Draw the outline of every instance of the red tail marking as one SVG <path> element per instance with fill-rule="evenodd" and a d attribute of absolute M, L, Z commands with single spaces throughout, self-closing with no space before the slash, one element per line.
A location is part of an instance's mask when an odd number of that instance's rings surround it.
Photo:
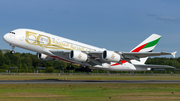
<path fill-rule="evenodd" d="M 139 52 L 143 47 L 147 45 L 147 42 L 146 44 L 142 45 L 131 51 L 132 52 Z"/>
<path fill-rule="evenodd" d="M 116 63 L 114 64 L 110 65 L 112 66 L 121 65 L 119 64 L 121 63 Z M 128 61 L 123 60 L 119 62 L 123 63 L 122 64 L 126 63 Z"/>

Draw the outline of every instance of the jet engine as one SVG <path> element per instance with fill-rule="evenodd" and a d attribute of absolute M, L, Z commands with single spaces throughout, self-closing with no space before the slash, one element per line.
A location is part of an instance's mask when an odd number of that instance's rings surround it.
<path fill-rule="evenodd" d="M 112 62 L 119 62 L 121 60 L 121 56 L 113 51 L 107 51 L 105 50 L 102 55 L 102 58 L 107 61 Z"/>
<path fill-rule="evenodd" d="M 69 58 L 76 61 L 82 62 L 86 62 L 88 59 L 88 55 L 80 51 L 74 51 L 72 50 L 69 55 Z"/>
<path fill-rule="evenodd" d="M 58 59 L 54 58 L 44 54 L 40 53 L 38 53 L 38 58 L 44 61 L 58 61 Z"/>

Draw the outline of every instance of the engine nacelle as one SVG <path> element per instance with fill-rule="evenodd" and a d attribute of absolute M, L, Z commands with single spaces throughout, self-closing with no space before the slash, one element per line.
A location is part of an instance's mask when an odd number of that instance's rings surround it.
<path fill-rule="evenodd" d="M 44 61 L 58 61 L 58 59 L 54 58 L 44 54 L 40 53 L 38 53 L 38 58 Z"/>
<path fill-rule="evenodd" d="M 88 55 L 80 51 L 74 51 L 72 50 L 69 55 L 69 58 L 76 61 L 82 62 L 86 62 L 88 59 Z"/>
<path fill-rule="evenodd" d="M 102 55 L 102 58 L 107 61 L 112 62 L 119 62 L 121 60 L 121 56 L 113 51 L 107 51 L 105 50 Z"/>

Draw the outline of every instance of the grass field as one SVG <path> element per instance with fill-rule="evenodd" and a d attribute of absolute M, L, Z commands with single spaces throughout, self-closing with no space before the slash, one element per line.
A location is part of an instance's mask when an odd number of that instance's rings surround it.
<path fill-rule="evenodd" d="M 86 100 L 91 101 L 179 101 L 180 97 L 180 84 L 0 84 L 0 101 L 82 101 Z M 123 75 L 68 75 L 53 75 L 45 74 L 41 75 L 23 74 L 19 74 L 17 75 L 0 75 L 0 80 L 38 80 L 53 79 L 64 80 L 65 77 L 68 80 L 180 80 L 180 76 L 174 75 L 165 75 L 151 76 Z"/>
<path fill-rule="evenodd" d="M 180 85 L 178 84 L 0 84 L 0 100 L 3 101 L 86 101 L 84 100 L 91 101 L 110 101 L 108 100 L 117 101 L 172 101 L 176 100 L 179 101 L 180 97 Z"/>
<path fill-rule="evenodd" d="M 180 80 L 180 75 L 155 75 L 157 76 L 151 75 L 140 75 L 142 76 L 138 75 L 60 75 L 44 74 L 37 74 L 39 75 L 33 74 L 14 74 L 16 75 L 10 74 L 12 75 L 0 75 L 0 80 L 44 80 L 49 79 L 64 80 L 64 79 L 69 80 Z"/>

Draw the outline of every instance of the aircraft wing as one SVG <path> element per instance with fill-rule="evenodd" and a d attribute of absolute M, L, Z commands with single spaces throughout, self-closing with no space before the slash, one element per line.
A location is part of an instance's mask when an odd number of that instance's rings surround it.
<path fill-rule="evenodd" d="M 90 60 L 92 60 L 92 62 L 98 61 L 100 63 L 105 63 L 106 62 L 107 64 L 107 61 L 103 60 L 102 57 L 103 51 L 98 51 L 100 52 L 96 51 L 81 51 L 89 55 L 90 56 Z"/>
<path fill-rule="evenodd" d="M 167 55 L 173 55 L 175 57 L 176 52 L 171 53 L 165 52 L 120 52 L 118 53 L 122 55 L 124 59 L 129 59 L 129 60 L 133 59 L 138 60 L 141 58 L 149 57 L 150 56 L 154 56 Z"/>
<path fill-rule="evenodd" d="M 173 55 L 175 58 L 175 54 L 176 52 L 171 53 L 163 52 L 114 52 L 120 55 L 121 56 L 123 57 L 121 58 L 127 61 L 133 60 L 134 59 L 138 61 L 140 61 L 140 57 L 141 58 L 152 56 L 168 55 Z M 89 61 L 87 63 L 91 65 L 95 65 L 109 62 L 107 61 L 106 61 L 103 59 L 102 58 L 103 51 L 80 51 L 83 53 L 87 54 L 89 58 Z M 69 55 L 71 51 L 72 50 L 50 50 L 50 52 L 51 52 L 55 55 L 61 57 L 62 57 L 67 60 L 71 60 L 69 59 Z M 146 66 L 146 68 L 154 68 L 152 67 L 156 65 L 148 65 L 149 67 Z M 141 68 L 142 66 L 145 67 L 144 65 L 141 66 L 140 64 Z"/>
<path fill-rule="evenodd" d="M 50 50 L 50 52 L 51 52 L 55 55 L 59 56 L 63 55 L 68 54 L 72 51 L 70 50 L 60 50 L 54 51 L 56 50 Z"/>
<path fill-rule="evenodd" d="M 146 57 L 153 56 L 168 55 L 173 55 L 175 57 L 176 52 L 171 53 L 165 52 L 115 52 L 121 55 L 122 56 L 124 57 L 122 58 L 130 59 L 145 58 Z M 102 53 L 104 52 L 91 51 L 85 52 L 87 51 L 81 51 L 85 53 L 86 53 L 92 57 L 102 58 Z"/>
<path fill-rule="evenodd" d="M 85 53 L 91 58 L 93 58 L 97 60 L 98 59 L 102 59 L 102 52 L 92 51 L 80 51 L 84 53 Z M 72 50 L 60 50 L 54 51 L 56 50 L 50 50 L 50 52 L 51 52 L 55 55 L 62 57 L 62 55 L 69 55 L 71 51 Z"/>
<path fill-rule="evenodd" d="M 144 65 L 140 65 L 134 64 L 135 67 L 146 68 L 176 68 L 172 66 L 162 65 L 146 65 L 148 64 Z"/>
<path fill-rule="evenodd" d="M 98 65 L 96 64 L 102 65 L 100 64 L 104 63 L 108 61 L 104 61 L 102 58 L 102 53 L 104 52 L 90 51 L 80 51 L 83 53 L 87 54 L 90 60 L 90 61 L 87 62 L 88 64 L 93 66 L 94 65 Z M 69 55 L 72 50 L 50 50 L 50 52 L 57 56 L 61 57 L 67 60 L 70 60 Z"/>

